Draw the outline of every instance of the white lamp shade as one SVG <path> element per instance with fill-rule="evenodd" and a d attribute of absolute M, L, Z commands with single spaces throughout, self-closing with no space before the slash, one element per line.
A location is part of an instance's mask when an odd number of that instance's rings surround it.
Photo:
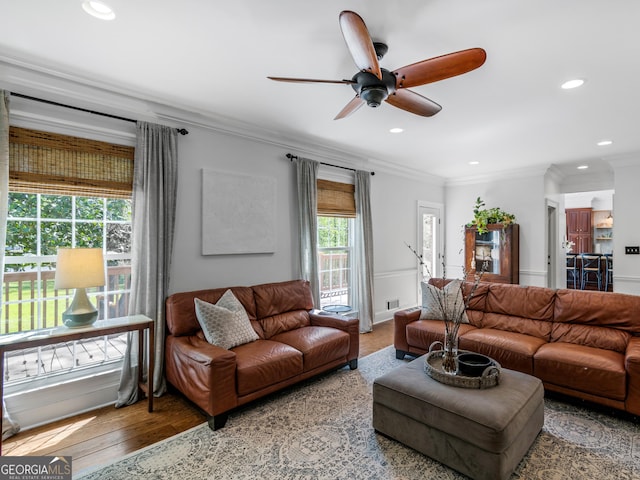
<path fill-rule="evenodd" d="M 103 253 L 101 248 L 59 248 L 57 256 L 55 279 L 55 289 L 82 288 L 101 286 L 105 285 L 105 276 Z"/>

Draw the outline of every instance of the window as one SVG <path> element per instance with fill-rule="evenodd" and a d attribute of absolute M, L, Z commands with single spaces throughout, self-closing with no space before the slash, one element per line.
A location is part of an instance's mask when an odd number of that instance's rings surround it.
<path fill-rule="evenodd" d="M 352 275 L 353 241 L 353 219 L 349 218 L 318 216 L 318 260 L 321 309 L 328 305 L 354 305 L 352 288 L 353 282 Z"/>
<path fill-rule="evenodd" d="M 318 249 L 318 261 L 320 293 L 320 305 L 322 309 L 328 305 L 348 305 L 353 307 L 355 303 L 353 287 L 354 283 L 353 273 L 354 220 L 356 213 L 355 206 L 354 185 L 324 180 L 318 180 L 317 184 L 318 198 L 318 237 L 317 241 Z"/>
<path fill-rule="evenodd" d="M 0 333 L 14 333 L 62 325 L 61 315 L 73 298 L 73 290 L 55 290 L 54 285 L 56 251 L 59 246 L 86 247 L 105 247 L 107 281 L 105 286 L 88 289 L 89 297 L 99 310 L 99 319 L 127 315 L 130 275 L 131 200 L 55 195 L 30 194 L 10 192 L 3 292 L 3 306 L 0 318 Z M 126 344 L 124 338 L 108 337 L 101 341 L 87 340 L 68 350 L 54 347 L 36 349 L 9 354 L 7 364 L 8 382 L 64 371 L 69 368 L 84 367 L 97 363 L 122 358 Z M 12 361 L 11 355 L 17 358 L 16 362 Z"/>
<path fill-rule="evenodd" d="M 58 290 L 54 289 L 55 263 L 58 247 L 103 247 L 106 265 L 106 286 L 88 289 L 89 297 L 99 310 L 99 319 L 127 315 L 130 284 L 131 233 L 131 184 L 134 148 L 66 136 L 10 127 L 10 180 L 2 306 L 0 314 L 0 334 L 13 333 L 62 325 L 62 314 L 73 298 L 74 290 Z M 6 357 L 5 378 L 7 385 L 79 371 L 120 362 L 126 347 L 126 335 L 117 335 L 8 353 Z"/>

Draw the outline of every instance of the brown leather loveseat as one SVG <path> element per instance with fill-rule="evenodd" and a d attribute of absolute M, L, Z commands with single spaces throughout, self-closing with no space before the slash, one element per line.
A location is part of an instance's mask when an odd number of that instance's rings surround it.
<path fill-rule="evenodd" d="M 640 415 L 640 296 L 617 293 L 548 288 L 491 283 L 480 283 L 466 310 L 470 323 L 461 325 L 459 333 L 459 348 L 484 354 L 494 358 L 504 367 L 533 375 L 541 379 L 546 389 Z M 394 343 L 397 358 L 403 358 L 405 354 L 420 355 L 426 353 L 433 342 L 443 340 L 443 322 L 439 320 L 420 319 L 421 308 L 412 308 L 394 313 Z M 471 283 L 463 283 L 465 299 L 472 287 Z M 432 279 L 429 283 L 442 287 L 442 279 Z"/>
<path fill-rule="evenodd" d="M 359 349 L 359 320 L 314 310 L 309 282 L 301 280 L 229 288 L 242 304 L 259 339 L 227 350 L 206 341 L 196 315 L 194 299 L 198 298 L 209 303 L 216 303 L 228 289 L 224 288 L 178 293 L 169 296 L 166 301 L 166 313 L 167 331 L 165 357 L 165 372 L 168 381 L 207 414 L 210 427 L 215 430 L 224 426 L 230 410 L 300 381 L 347 364 L 353 369 L 357 368 L 357 360 Z"/>

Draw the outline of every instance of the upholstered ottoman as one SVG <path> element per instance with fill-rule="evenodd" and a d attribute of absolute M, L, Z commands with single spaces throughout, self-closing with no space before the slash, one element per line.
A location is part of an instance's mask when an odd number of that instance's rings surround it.
<path fill-rule="evenodd" d="M 424 371 L 425 356 L 422 356 L 408 364 L 397 368 L 376 379 L 373 386 L 373 426 L 375 430 L 412 448 L 476 480 L 496 480 L 509 478 L 532 444 L 542 428 L 544 420 L 543 386 L 540 380 L 529 375 L 506 369 L 501 369 L 500 382 L 497 386 L 485 389 L 472 389 L 449 386 L 432 379 Z"/>

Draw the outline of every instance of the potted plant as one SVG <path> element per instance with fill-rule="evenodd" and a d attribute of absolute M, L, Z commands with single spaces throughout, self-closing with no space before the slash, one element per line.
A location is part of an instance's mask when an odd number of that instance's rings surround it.
<path fill-rule="evenodd" d="M 483 234 L 489 231 L 487 227 L 490 224 L 502 224 L 504 229 L 515 222 L 515 215 L 505 212 L 499 208 L 486 209 L 484 201 L 479 197 L 478 197 L 473 211 L 474 217 L 472 221 L 467 224 L 467 227 L 476 227 L 479 234 Z"/>

